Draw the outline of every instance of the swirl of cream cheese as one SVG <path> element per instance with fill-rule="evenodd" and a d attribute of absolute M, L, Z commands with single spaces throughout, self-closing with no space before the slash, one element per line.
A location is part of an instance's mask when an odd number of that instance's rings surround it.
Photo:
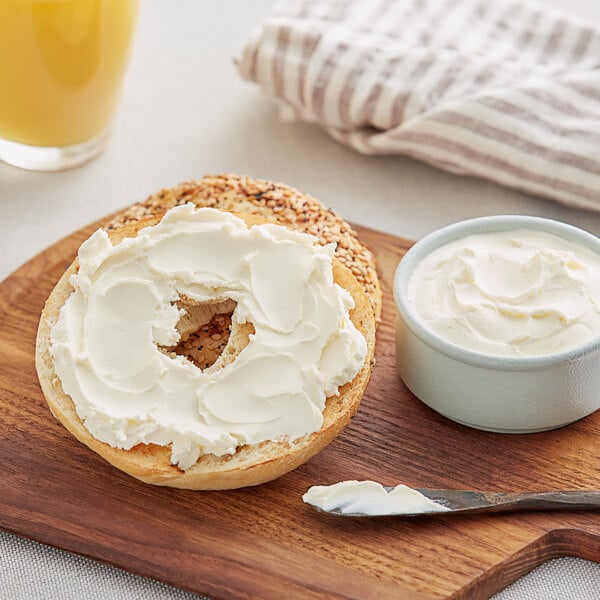
<path fill-rule="evenodd" d="M 51 330 L 50 352 L 65 393 L 71 397 L 80 418 L 94 437 L 116 448 L 129 449 L 142 442 L 171 446 L 171 462 L 186 470 L 203 454 L 233 454 L 238 446 L 267 440 L 294 439 L 321 428 L 325 401 L 360 371 L 367 353 L 366 341 L 348 317 L 354 302 L 349 293 L 334 282 L 332 268 L 333 245 L 319 246 L 312 236 L 271 224 L 248 227 L 242 219 L 222 211 L 185 205 L 169 210 L 159 223 L 113 245 L 105 231 L 98 230 L 80 247 L 78 272 L 70 278 L 73 290 Z M 251 322 L 256 332 L 234 361 L 213 372 L 204 372 L 184 358 L 161 350 L 177 343 L 180 337 L 176 327 L 182 313 L 175 303 L 183 296 L 206 303 L 228 299 L 237 303 L 231 320 L 237 323 Z"/>
<path fill-rule="evenodd" d="M 419 321 L 436 335 L 458 346 L 490 355 L 507 356 L 536 356 L 557 353 L 582 344 L 600 334 L 600 256 L 583 246 L 546 232 L 534 230 L 516 230 L 472 235 L 439 247 L 419 263 L 410 277 L 408 285 L 408 300 Z"/>

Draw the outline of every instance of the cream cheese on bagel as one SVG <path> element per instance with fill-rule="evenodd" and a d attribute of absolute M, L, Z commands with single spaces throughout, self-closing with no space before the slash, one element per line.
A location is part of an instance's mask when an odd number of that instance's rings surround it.
<path fill-rule="evenodd" d="M 93 437 L 114 447 L 128 450 L 141 443 L 171 446 L 171 463 L 184 470 L 195 464 L 201 454 L 225 455 L 234 453 L 239 446 L 270 440 L 293 439 L 320 430 L 326 400 L 360 371 L 367 355 L 367 341 L 348 316 L 355 303 L 349 293 L 334 282 L 332 267 L 333 245 L 319 246 L 315 237 L 272 224 L 248 225 L 237 216 L 214 209 L 184 205 L 169 210 L 158 224 L 145 228 L 113 245 L 105 231 L 99 230 L 80 247 L 77 273 L 71 276 L 72 291 L 51 328 L 49 350 L 64 391 L 71 397 L 79 417 Z M 203 370 L 168 350 L 180 340 L 177 325 L 184 311 L 176 303 L 183 297 L 205 304 L 234 301 L 233 326 L 251 322 L 254 332 L 233 362 Z"/>

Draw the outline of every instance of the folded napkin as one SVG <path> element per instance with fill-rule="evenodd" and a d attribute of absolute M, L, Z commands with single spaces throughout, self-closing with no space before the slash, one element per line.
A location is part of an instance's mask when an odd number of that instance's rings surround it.
<path fill-rule="evenodd" d="M 290 0 L 277 3 L 275 10 L 248 43 L 237 66 L 244 78 L 257 82 L 280 103 L 280 117 L 320 124 L 336 140 L 366 154 L 407 154 L 453 172 L 488 178 L 502 184 L 575 206 L 600 210 L 600 28 L 543 6 L 521 0 Z"/>

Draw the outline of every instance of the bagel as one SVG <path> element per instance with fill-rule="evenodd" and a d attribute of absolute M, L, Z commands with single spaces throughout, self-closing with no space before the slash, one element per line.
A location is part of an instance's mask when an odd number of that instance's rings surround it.
<path fill-rule="evenodd" d="M 57 376 L 55 360 L 52 351 L 52 330 L 60 317 L 61 310 L 75 289 L 72 276 L 78 274 L 79 264 L 77 258 L 60 279 L 46 303 L 41 316 L 36 343 L 36 366 L 42 389 L 52 413 L 75 437 L 116 467 L 136 478 L 150 484 L 197 490 L 230 489 L 261 484 L 276 478 L 297 467 L 322 449 L 338 435 L 357 410 L 370 376 L 374 354 L 375 320 L 371 304 L 363 287 L 349 269 L 336 258 L 331 258 L 333 281 L 350 294 L 355 306 L 349 313 L 350 320 L 364 338 L 366 351 L 362 363 L 352 380 L 345 383 L 325 400 L 320 429 L 292 438 L 287 436 L 238 445 L 233 452 L 222 454 L 202 453 L 192 465 L 184 468 L 173 463 L 172 447 L 168 444 L 139 443 L 128 449 L 116 447 L 94 436 L 79 415 L 75 402 L 64 390 L 62 380 Z M 206 372 L 222 369 L 236 360 L 255 332 L 251 323 L 240 323 L 232 332 L 223 352 L 213 364 L 205 363 Z M 209 308 L 209 314 L 198 315 L 193 301 L 182 297 L 181 301 L 185 306 L 186 316 L 177 324 L 183 343 L 198 324 L 212 318 L 227 318 L 231 308 L 227 303 Z M 111 226 L 109 234 L 110 243 L 114 246 L 129 238 L 135 238 L 141 230 L 161 223 L 160 215 L 147 218 L 139 219 L 117 228 Z M 265 219 L 245 214 L 236 214 L 250 228 L 267 223 Z M 182 354 L 180 342 L 176 347 L 166 348 L 165 352 Z M 198 311 L 206 313 L 206 307 L 198 306 Z"/>
<path fill-rule="evenodd" d="M 361 242 L 353 228 L 334 211 L 327 208 L 318 200 L 287 185 L 234 174 L 206 175 L 198 180 L 189 181 L 160 191 L 118 213 L 106 226 L 106 230 L 112 230 L 148 217 L 158 215 L 175 206 L 191 202 L 198 207 L 208 207 L 254 215 L 315 236 L 323 244 L 336 243 L 335 257 L 349 269 L 363 287 L 370 300 L 378 323 L 381 315 L 382 295 L 374 258 L 370 250 Z"/>

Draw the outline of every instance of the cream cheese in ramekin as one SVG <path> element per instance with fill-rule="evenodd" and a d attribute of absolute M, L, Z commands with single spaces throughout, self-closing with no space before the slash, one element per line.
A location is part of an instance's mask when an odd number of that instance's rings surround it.
<path fill-rule="evenodd" d="M 418 263 L 408 282 L 408 301 L 418 320 L 434 334 L 460 347 L 488 355 L 513 357 L 550 355 L 576 347 L 600 335 L 600 255 L 577 243 L 540 230 L 519 229 L 474 234 L 448 243 L 436 249 Z"/>

